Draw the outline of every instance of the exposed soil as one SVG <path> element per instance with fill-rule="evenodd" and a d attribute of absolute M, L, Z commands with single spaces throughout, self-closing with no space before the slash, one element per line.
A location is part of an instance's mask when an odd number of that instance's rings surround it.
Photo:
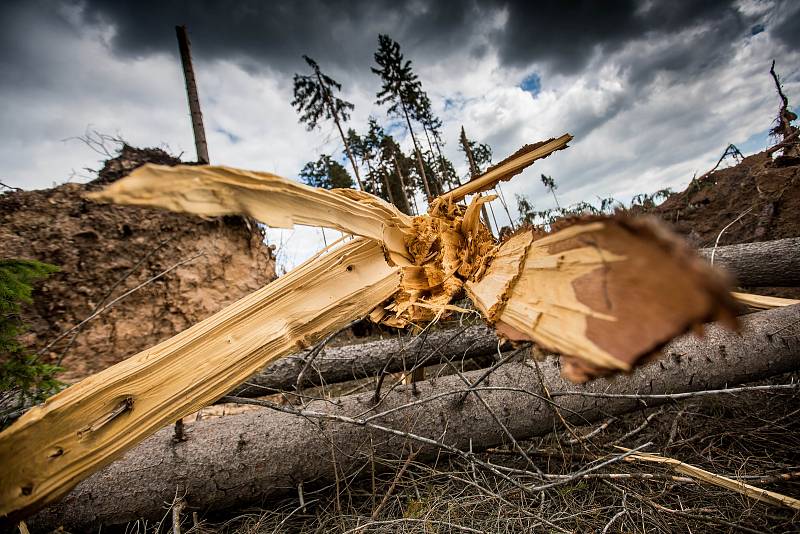
<path fill-rule="evenodd" d="M 43 352 L 42 358 L 53 363 L 61 361 L 66 370 L 59 378 L 70 382 L 107 367 L 176 334 L 275 278 L 274 258 L 259 229 L 241 217 L 206 219 L 152 209 L 97 204 L 83 198 L 83 194 L 120 178 L 146 162 L 173 165 L 181 162 L 160 149 L 139 149 L 123 146 L 118 157 L 106 162 L 97 179 L 87 184 L 66 184 L 50 189 L 0 194 L 0 257 L 36 259 L 57 265 L 62 270 L 41 284 L 34 295 L 35 304 L 25 310 L 23 320 L 30 328 L 22 341 L 33 350 L 40 350 L 62 334 L 128 291 L 144 285 L 77 331 L 66 336 Z M 154 281 L 147 281 L 171 268 L 168 273 Z"/>
<path fill-rule="evenodd" d="M 744 158 L 740 164 L 709 173 L 693 181 L 685 191 L 673 195 L 655 209 L 654 213 L 670 223 L 677 232 L 683 235 L 698 247 L 713 246 L 720 233 L 719 245 L 770 240 L 800 236 L 800 169 L 798 158 L 780 157 L 773 159 L 766 151 Z"/>

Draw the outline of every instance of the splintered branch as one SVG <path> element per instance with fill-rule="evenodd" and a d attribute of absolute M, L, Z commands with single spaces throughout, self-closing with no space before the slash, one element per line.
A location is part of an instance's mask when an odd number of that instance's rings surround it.
<path fill-rule="evenodd" d="M 475 197 L 467 208 L 457 203 L 467 195 L 479 193 L 519 173 L 535 161 L 565 147 L 573 136 L 567 135 L 525 147 L 479 177 L 433 201 L 428 214 L 412 218 L 374 196 L 360 191 L 314 189 L 271 174 L 222 167 L 145 165 L 91 197 L 96 200 L 169 209 L 203 216 L 246 215 L 276 228 L 302 224 L 334 228 L 360 237 L 331 248 L 274 282 L 172 338 L 67 389 L 22 416 L 0 436 L 0 516 L 21 517 L 58 498 L 80 481 L 164 426 L 219 399 L 272 360 L 319 341 L 361 316 L 392 326 L 422 325 L 465 310 L 452 302 L 466 292 L 480 312 L 506 338 L 533 342 L 562 354 L 564 375 L 576 382 L 634 368 L 676 336 L 717 318 L 734 325 L 734 307 L 725 279 L 656 222 L 620 218 L 589 218 L 538 240 L 530 228 L 499 244 L 479 219 L 481 206 L 493 197 Z"/>
<path fill-rule="evenodd" d="M 396 291 L 400 272 L 385 262 L 382 248 L 374 242 L 356 239 L 329 253 L 304 264 L 281 278 L 172 338 L 78 383 L 51 398 L 42 406 L 33 408 L 0 435 L 0 457 L 3 468 L 0 478 L 0 515 L 21 516 L 62 495 L 81 479 L 105 465 L 157 430 L 215 401 L 271 361 L 297 349 L 306 347 L 349 323 L 353 317 L 363 316 Z M 118 411 L 124 403 L 126 411 Z M 24 457 L 24 462 L 12 459 Z"/>

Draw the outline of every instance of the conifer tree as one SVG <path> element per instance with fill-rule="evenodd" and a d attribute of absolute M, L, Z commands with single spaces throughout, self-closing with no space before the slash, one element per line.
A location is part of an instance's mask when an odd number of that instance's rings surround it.
<path fill-rule="evenodd" d="M 420 88 L 417 97 L 413 103 L 413 114 L 415 119 L 422 124 L 429 148 L 433 158 L 437 160 L 438 173 L 440 190 L 444 184 L 448 184 L 452 187 L 457 187 L 460 183 L 452 165 L 444 156 L 441 150 L 443 143 L 441 135 L 442 122 L 433 112 L 431 101 L 426 92 Z M 434 145 L 436 150 L 436 155 L 434 155 Z M 453 169 L 452 173 L 448 172 Z"/>
<path fill-rule="evenodd" d="M 344 188 L 352 188 L 353 184 L 353 180 L 347 171 L 341 164 L 334 160 L 328 155 L 323 155 L 316 161 L 308 162 L 301 171 L 300 174 L 306 184 L 313 187 L 318 187 L 327 189 Z"/>
<path fill-rule="evenodd" d="M 61 384 L 53 377 L 61 369 L 53 365 L 38 362 L 36 356 L 31 354 L 20 345 L 18 337 L 25 329 L 20 319 L 21 305 L 32 303 L 33 283 L 59 270 L 55 266 L 32 260 L 14 259 L 0 260 L 0 391 L 14 392 L 19 398 L 20 404 L 24 404 L 25 399 L 42 400 L 57 390 Z"/>
<path fill-rule="evenodd" d="M 405 60 L 400 50 L 399 44 L 386 35 L 381 34 L 379 38 L 379 48 L 374 57 L 379 68 L 371 68 L 372 72 L 380 76 L 383 82 L 382 89 L 378 92 L 376 103 L 380 105 L 390 104 L 389 113 L 404 118 L 413 142 L 418 168 L 428 201 L 433 199 L 433 192 L 426 173 L 424 167 L 421 151 L 412 127 L 410 116 L 412 104 L 418 96 L 420 89 L 420 84 L 411 67 L 411 61 Z"/>
<path fill-rule="evenodd" d="M 349 111 L 354 109 L 354 105 L 334 95 L 332 90 L 341 91 L 341 84 L 322 72 L 319 66 L 313 59 L 304 55 L 304 59 L 313 70 L 313 74 L 309 75 L 294 74 L 294 98 L 291 105 L 301 114 L 300 121 L 306 124 L 308 130 L 312 130 L 318 126 L 320 119 L 328 120 L 333 119 L 342 139 L 347 157 L 350 161 L 360 189 L 364 189 L 356 163 L 347 140 L 342 129 L 341 122 L 346 122 L 349 118 Z"/>

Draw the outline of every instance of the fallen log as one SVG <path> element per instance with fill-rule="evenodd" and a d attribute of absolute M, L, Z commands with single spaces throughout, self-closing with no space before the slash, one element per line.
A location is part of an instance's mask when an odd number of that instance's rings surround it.
<path fill-rule="evenodd" d="M 467 387 L 456 375 L 415 384 L 418 393 L 415 397 L 410 386 L 400 387 L 385 396 L 376 408 L 371 393 L 344 397 L 337 402 L 311 402 L 304 417 L 266 409 L 192 424 L 186 442 L 174 443 L 172 429 L 163 429 L 113 464 L 79 484 L 67 497 L 31 518 L 27 524 L 38 532 L 63 525 L 67 529 L 82 530 L 144 518 L 159 519 L 178 491 L 189 508 L 206 512 L 242 506 L 293 491 L 300 481 L 310 484 L 333 480 L 335 468 L 341 476 L 369 465 L 370 458 L 398 458 L 410 443 L 421 448 L 416 460 L 432 459 L 439 450 L 430 442 L 437 439 L 450 448 L 479 450 L 506 442 L 507 438 L 473 394 L 463 403 L 457 402 Z M 641 408 L 641 399 L 592 397 L 580 393 L 655 394 L 709 390 L 760 379 L 800 369 L 800 305 L 754 313 L 742 319 L 743 332 L 738 335 L 716 325 L 709 326 L 703 339 L 686 334 L 663 349 L 664 357 L 615 380 L 599 379 L 582 386 L 562 380 L 555 358 L 540 363 L 543 382 L 554 396 L 564 416 L 574 422 L 587 422 Z M 541 396 L 542 387 L 535 371 L 526 363 L 510 363 L 498 369 L 478 387 L 479 395 L 518 440 L 551 432 L 557 416 Z M 483 371 L 464 374 L 472 383 Z M 648 399 L 650 405 L 668 400 Z M 341 422 L 351 416 L 356 424 Z"/>
<path fill-rule="evenodd" d="M 483 324 L 460 328 L 449 328 L 419 335 L 409 339 L 386 339 L 344 346 L 326 348 L 314 360 L 310 369 L 304 372 L 303 386 L 330 384 L 375 376 L 384 371 L 390 373 L 406 371 L 418 365 L 434 365 L 444 361 L 479 358 L 486 364 L 493 361 L 498 349 L 498 338 L 493 329 Z M 307 364 L 308 350 L 275 361 L 234 390 L 231 394 L 248 397 L 263 396 L 280 390 L 291 391 L 296 387 L 299 376 Z"/>
<path fill-rule="evenodd" d="M 734 275 L 739 285 L 743 287 L 794 287 L 800 285 L 800 237 L 796 237 L 771 241 L 739 244 L 710 248 L 700 249 L 699 254 L 710 260 L 713 252 L 714 265 L 725 269 Z"/>
<path fill-rule="evenodd" d="M 496 354 L 498 338 L 494 330 L 481 324 L 462 330 L 450 329 L 434 332 L 426 339 L 427 349 L 420 355 L 419 350 L 425 340 L 421 337 L 405 343 L 401 340 L 389 339 L 327 349 L 315 359 L 312 372 L 306 372 L 307 385 L 329 384 L 377 375 L 386 367 L 386 372 L 400 372 L 408 369 L 422 358 L 429 358 L 425 365 L 436 364 L 448 359 L 464 357 L 471 358 Z M 790 238 L 773 241 L 741 244 L 718 247 L 714 255 L 715 264 L 724 268 L 736 278 L 740 285 L 756 287 L 785 287 L 800 284 L 800 238 Z M 292 390 L 306 362 L 307 351 L 275 361 L 230 394 L 239 396 L 254 397 L 282 390 Z M 765 306 L 747 299 L 745 294 L 733 294 L 741 302 L 761 309 Z M 701 256 L 711 258 L 713 247 L 698 250 Z M 784 305 L 780 299 L 764 298 L 776 305 Z"/>

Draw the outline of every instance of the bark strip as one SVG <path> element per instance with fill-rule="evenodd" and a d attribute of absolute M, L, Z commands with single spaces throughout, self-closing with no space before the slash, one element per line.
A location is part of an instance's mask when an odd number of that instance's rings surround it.
<path fill-rule="evenodd" d="M 243 506 L 294 491 L 300 480 L 307 486 L 332 480 L 335 474 L 330 452 L 335 449 L 338 474 L 351 473 L 366 464 L 370 457 L 401 458 L 409 438 L 366 427 L 330 421 L 308 419 L 266 409 L 197 423 L 189 427 L 187 442 L 172 443 L 172 429 L 162 430 L 115 463 L 81 483 L 67 498 L 30 519 L 27 525 L 39 531 L 62 525 L 69 530 L 85 530 L 103 524 L 120 524 L 140 517 L 159 518 L 174 496 L 176 483 L 184 489 L 187 507 L 205 512 Z M 658 394 L 714 389 L 765 378 L 800 368 L 799 305 L 756 313 L 743 318 L 743 331 L 739 335 L 717 325 L 708 326 L 704 339 L 686 335 L 668 344 L 661 359 L 613 380 L 599 379 L 580 387 L 563 380 L 553 358 L 540 364 L 544 382 L 550 391 Z M 411 386 L 394 390 L 378 406 L 382 412 L 451 391 L 453 396 L 440 396 L 430 401 L 394 411 L 371 421 L 379 425 L 423 436 L 466 451 L 471 441 L 474 450 L 495 446 L 508 439 L 473 394 L 461 405 L 456 400 L 465 387 L 458 377 L 451 376 L 415 384 L 418 395 L 413 395 Z M 551 432 L 556 414 L 539 398 L 517 390 L 482 390 L 480 395 L 518 440 Z M 557 396 L 563 415 L 574 422 L 591 421 L 641 408 L 640 400 L 627 398 L 596 398 L 577 395 Z M 539 394 L 542 388 L 533 369 L 522 362 L 498 368 L 481 386 L 516 388 Z M 372 414 L 372 393 L 341 398 L 338 403 L 314 402 L 308 408 L 315 411 L 362 418 Z M 422 445 L 417 461 L 435 457 L 437 448 Z M 482 370 L 465 374 L 469 381 L 475 380 Z"/>

